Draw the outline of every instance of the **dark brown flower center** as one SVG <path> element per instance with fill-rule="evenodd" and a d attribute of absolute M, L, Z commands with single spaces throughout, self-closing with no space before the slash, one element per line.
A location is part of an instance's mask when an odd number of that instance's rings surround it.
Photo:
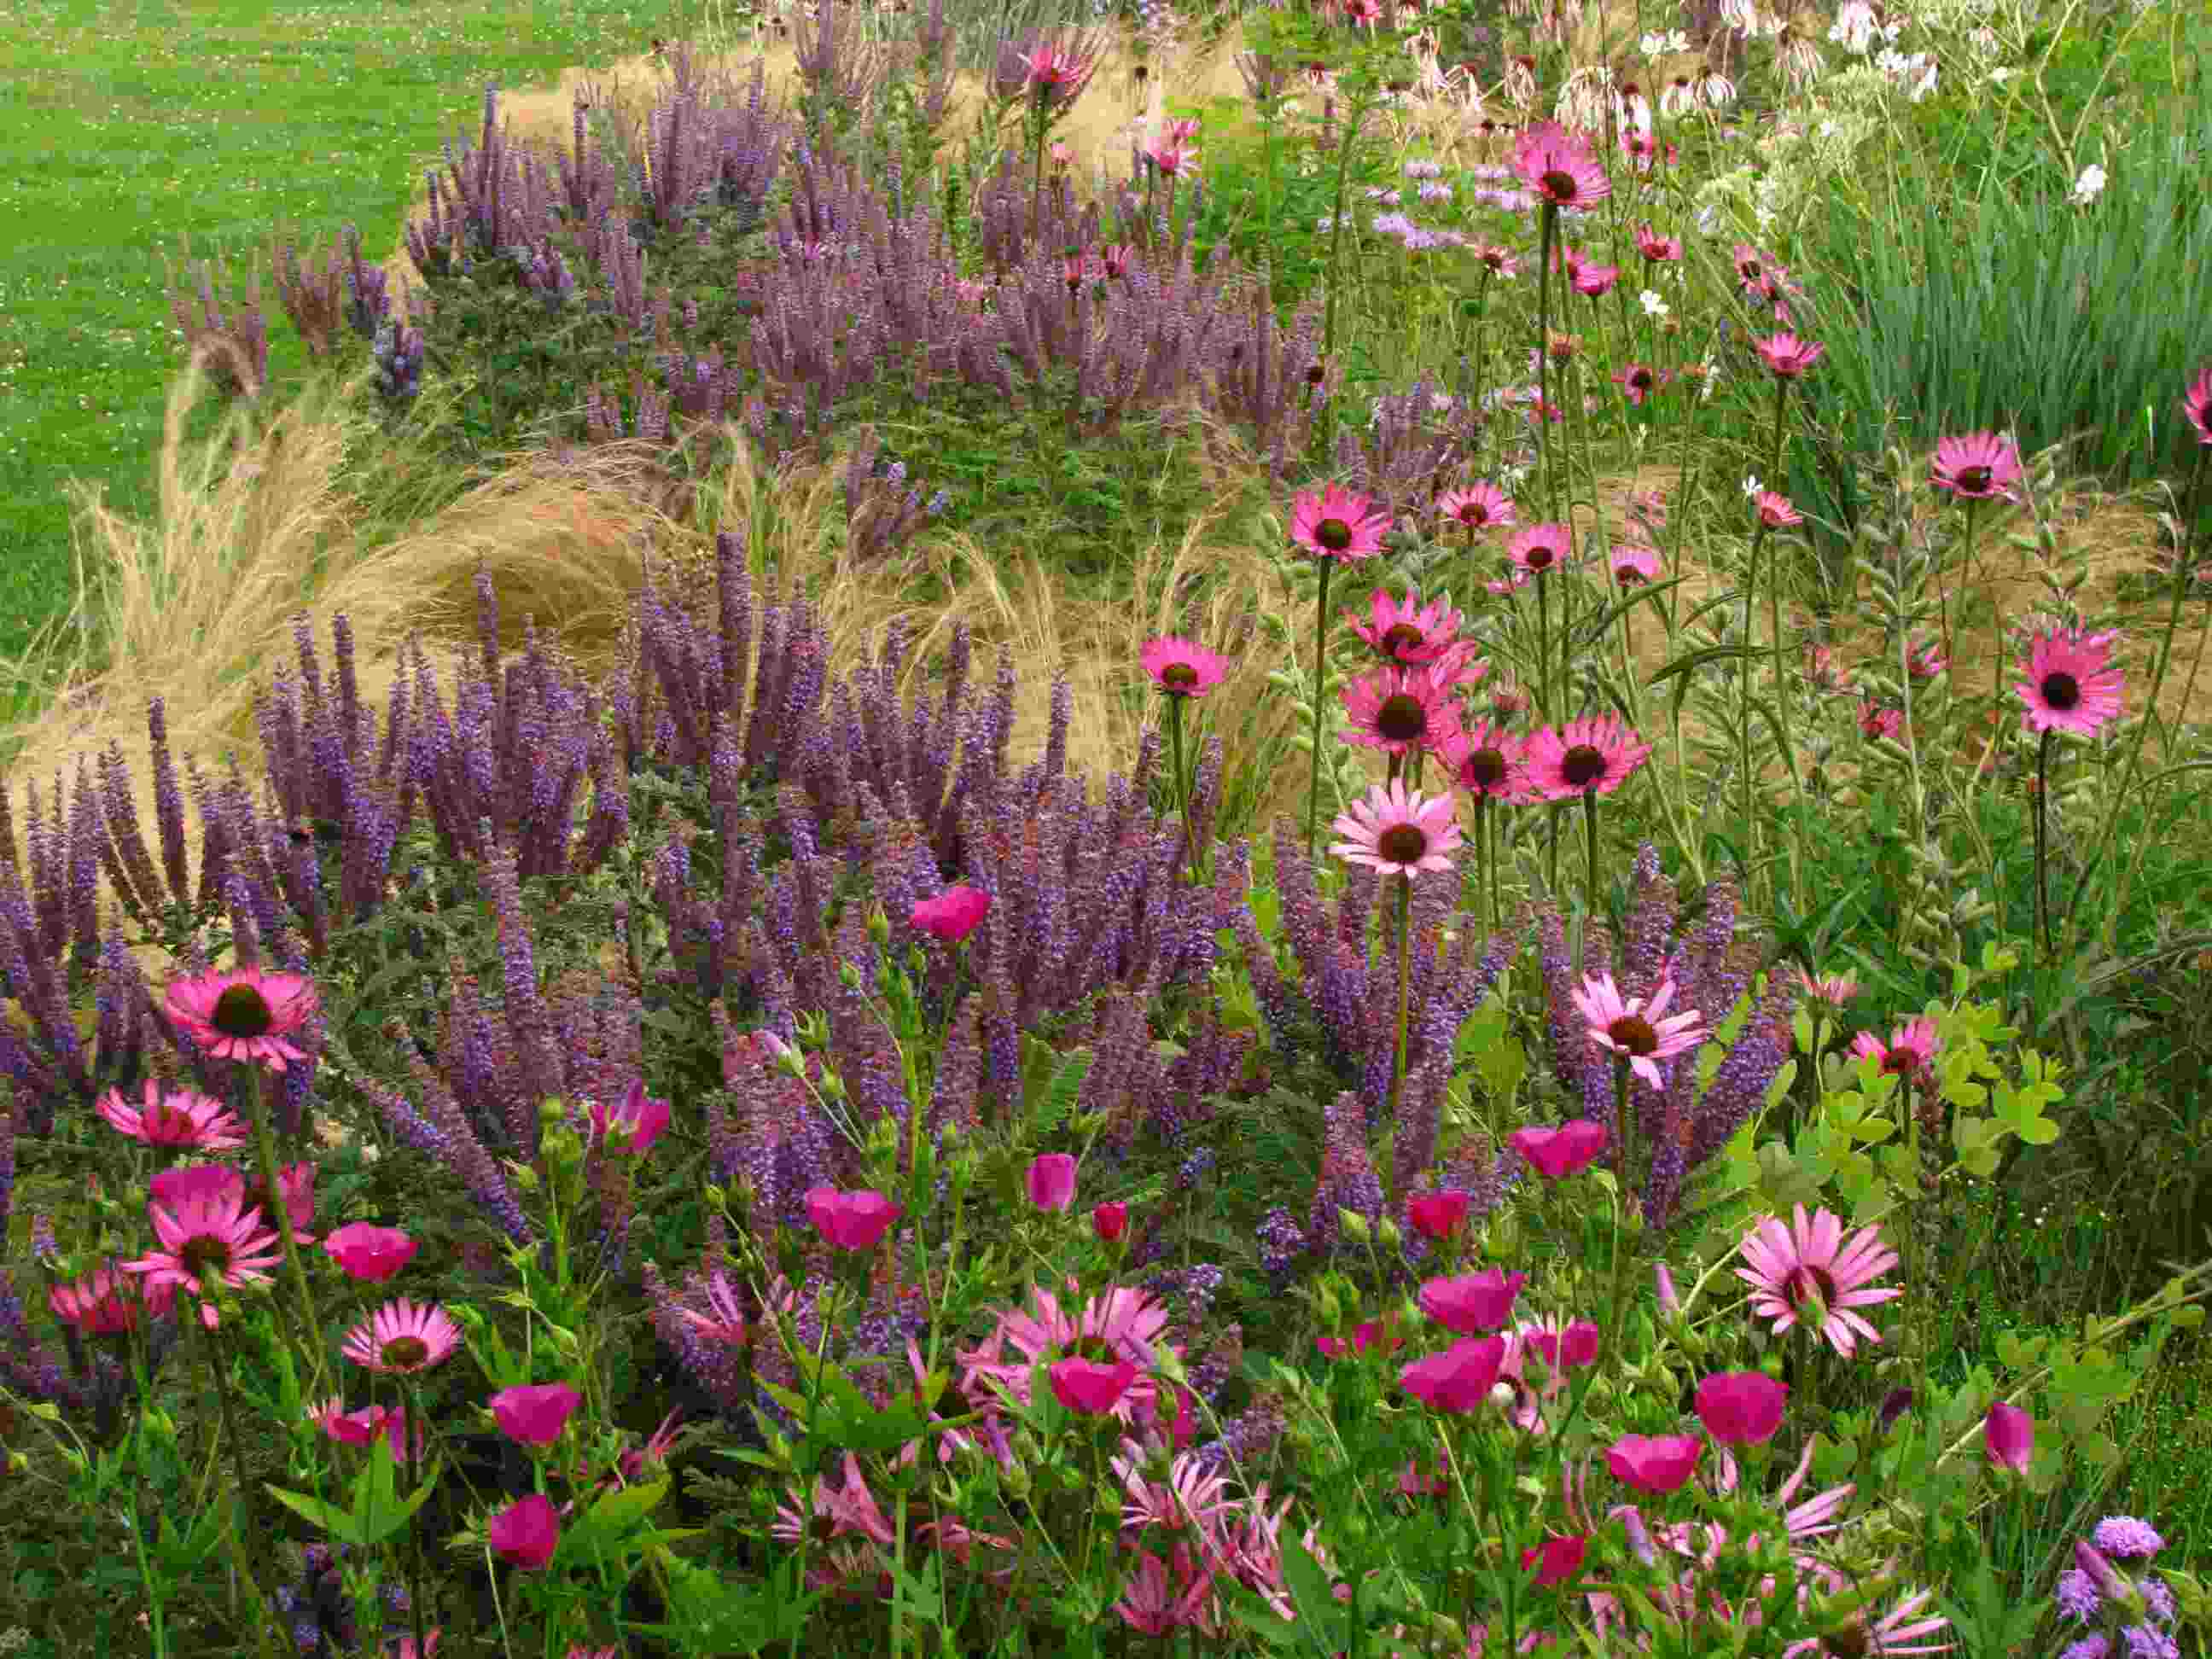
<path fill-rule="evenodd" d="M 1618 1048 L 1626 1050 L 1632 1056 L 1646 1057 L 1656 1054 L 1659 1045 L 1658 1035 L 1652 1024 L 1640 1015 L 1629 1014 L 1614 1020 L 1607 1026 L 1608 1035 Z"/>
<path fill-rule="evenodd" d="M 189 1239 L 179 1251 L 179 1260 L 196 1281 L 202 1279 L 210 1267 L 219 1273 L 228 1271 L 231 1260 L 231 1249 L 228 1242 L 216 1236 L 202 1234 Z"/>
<path fill-rule="evenodd" d="M 1427 731 L 1427 711 L 1420 699 L 1410 694 L 1401 692 L 1386 698 L 1379 707 L 1374 721 L 1376 733 L 1389 742 L 1404 744 L 1418 741 Z"/>
<path fill-rule="evenodd" d="M 1615 567 L 1616 580 L 1625 585 L 1638 583 L 1644 580 L 1644 573 L 1633 562 L 1624 562 Z"/>
<path fill-rule="evenodd" d="M 1505 757 L 1499 749 L 1493 747 L 1474 750 L 1462 764 L 1465 781 L 1472 787 L 1486 790 L 1498 787 L 1504 781 L 1508 770 Z"/>
<path fill-rule="evenodd" d="M 274 1022 L 273 1010 L 259 989 L 248 982 L 229 986 L 218 996 L 210 1018 L 210 1024 L 226 1037 L 253 1040 L 266 1035 Z"/>
<path fill-rule="evenodd" d="M 421 1338 L 412 1335 L 404 1335 L 391 1340 L 384 1344 L 380 1352 L 380 1358 L 387 1365 L 398 1368 L 410 1368 L 421 1365 L 429 1358 L 429 1346 Z"/>
<path fill-rule="evenodd" d="M 1560 763 L 1561 776 L 1572 788 L 1585 789 L 1599 781 L 1605 776 L 1607 768 L 1607 757 L 1601 750 L 1591 744 L 1577 744 L 1567 750 Z"/>
<path fill-rule="evenodd" d="M 1121 1357 L 1109 1340 L 1101 1336 L 1094 1334 L 1079 1337 L 1066 1346 L 1066 1357 L 1079 1358 L 1096 1364 L 1111 1365 L 1119 1362 Z"/>
<path fill-rule="evenodd" d="M 1975 493 L 1986 490 L 1991 482 L 1992 470 L 1988 466 L 1974 465 L 1964 468 L 1958 474 L 1959 487 L 1964 491 Z"/>
<path fill-rule="evenodd" d="M 1353 539 L 1353 532 L 1350 525 L 1341 519 L 1332 517 L 1322 520 L 1316 526 L 1314 532 L 1315 541 L 1323 549 L 1331 552 L 1340 552 L 1350 547 Z"/>
<path fill-rule="evenodd" d="M 1425 642 L 1425 631 L 1413 623 L 1401 622 L 1392 626 L 1381 635 L 1379 646 L 1385 655 L 1395 655 L 1401 650 L 1417 649 Z"/>
<path fill-rule="evenodd" d="M 1524 556 L 1527 567 L 1533 570 L 1541 570 L 1549 568 L 1553 562 L 1553 551 L 1548 544 L 1538 544 L 1528 548 Z"/>
<path fill-rule="evenodd" d="M 1654 378 L 1652 372 L 1649 368 L 1639 368 L 1630 370 L 1626 380 L 1630 386 L 1639 391 L 1647 389 L 1652 385 Z"/>
<path fill-rule="evenodd" d="M 2062 711 L 2072 709 L 2081 702 L 2081 696 L 2080 684 L 2073 675 L 2061 672 L 2046 675 L 2042 683 L 2042 693 L 2045 700 L 2052 708 Z"/>
<path fill-rule="evenodd" d="M 1170 690 L 1186 690 L 1196 685 L 1200 677 L 1195 668 L 1188 663 L 1177 662 L 1166 666 L 1161 672 L 1160 682 L 1164 687 Z"/>
<path fill-rule="evenodd" d="M 1429 838 L 1424 830 L 1411 823 L 1400 823 L 1382 831 L 1377 839 L 1377 850 L 1382 858 L 1394 864 L 1408 865 L 1418 863 L 1429 851 Z"/>
<path fill-rule="evenodd" d="M 1887 1051 L 1883 1057 L 1881 1070 L 1883 1074 L 1910 1077 L 1918 1070 L 1919 1056 L 1917 1051 L 1908 1046 L 1899 1046 Z"/>
<path fill-rule="evenodd" d="M 1746 282 L 1756 283 L 1761 276 L 1761 265 L 1757 260 L 1748 259 L 1742 262 L 1739 267 L 1741 276 Z"/>
<path fill-rule="evenodd" d="M 1456 515 L 1462 524 L 1470 526 L 1481 526 L 1489 521 L 1488 507 L 1479 502 L 1469 502 L 1461 506 Z"/>
<path fill-rule="evenodd" d="M 1783 1287 L 1784 1298 L 1794 1308 L 1800 1308 L 1815 1300 L 1824 1309 L 1832 1306 L 1838 1294 L 1835 1281 L 1824 1269 L 1801 1266 L 1790 1273 Z"/>
<path fill-rule="evenodd" d="M 1573 202 L 1577 193 L 1577 181 L 1571 173 L 1556 168 L 1545 172 L 1541 176 L 1540 182 L 1546 192 L 1555 203 L 1565 204 Z"/>

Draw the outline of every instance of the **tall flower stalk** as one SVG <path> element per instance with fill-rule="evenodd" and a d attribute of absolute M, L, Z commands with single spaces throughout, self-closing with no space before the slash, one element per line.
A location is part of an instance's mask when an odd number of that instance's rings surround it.
<path fill-rule="evenodd" d="M 1393 520 L 1368 498 L 1343 489 L 1331 483 L 1317 493 L 1303 493 L 1294 499 L 1290 532 L 1294 544 L 1303 549 L 1317 562 L 1319 585 L 1316 611 L 1314 679 L 1310 707 L 1311 752 L 1305 838 L 1310 855 L 1317 840 L 1321 769 L 1323 750 L 1322 714 L 1328 688 L 1327 627 L 1329 585 L 1334 565 L 1360 562 L 1378 551 Z"/>

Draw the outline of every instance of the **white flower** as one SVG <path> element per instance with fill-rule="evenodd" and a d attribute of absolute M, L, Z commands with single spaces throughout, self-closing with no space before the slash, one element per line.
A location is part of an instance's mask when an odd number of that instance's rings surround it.
<path fill-rule="evenodd" d="M 1865 54 L 1879 26 L 1869 0 L 1846 0 L 1839 9 L 1827 37 L 1853 54 Z"/>
<path fill-rule="evenodd" d="M 2108 181 L 2106 173 L 2100 166 L 2091 164 L 2083 168 L 2073 187 L 2069 198 L 2073 204 L 2085 206 L 2094 203 L 2101 193 Z"/>
<path fill-rule="evenodd" d="M 1686 34 L 1679 29 L 1672 32 L 1656 32 L 1644 33 L 1639 41 L 1640 51 L 1647 58 L 1656 58 L 1666 54 L 1685 52 L 1690 47 Z"/>
<path fill-rule="evenodd" d="M 1663 299 L 1656 291 L 1648 289 L 1640 292 L 1639 300 L 1644 313 L 1654 319 L 1664 319 L 1670 313 L 1670 308 Z"/>
<path fill-rule="evenodd" d="M 1761 482 L 1756 474 L 1747 475 L 1743 482 L 1742 489 L 1747 498 L 1756 499 L 1762 488 Z"/>
<path fill-rule="evenodd" d="M 1992 82 L 2000 86 L 2007 84 L 2019 71 L 2012 66 L 2002 66 L 1990 71 L 1990 78 Z"/>

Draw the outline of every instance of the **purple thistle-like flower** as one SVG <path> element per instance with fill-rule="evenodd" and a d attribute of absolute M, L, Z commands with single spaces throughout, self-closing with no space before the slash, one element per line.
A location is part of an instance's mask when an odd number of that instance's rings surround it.
<path fill-rule="evenodd" d="M 2165 1540 L 2150 1523 L 2132 1516 L 2117 1515 L 2102 1518 L 2092 1531 L 2091 1538 L 2094 1545 L 2108 1557 L 2122 1560 L 2143 1559 L 2156 1554 L 2164 1547 Z"/>
<path fill-rule="evenodd" d="M 2060 1613 L 2080 1622 L 2087 1622 L 2098 1618 L 2102 1604 L 2101 1597 L 2094 1582 L 2087 1572 L 2078 1568 L 2069 1568 L 2059 1575 L 2055 1589 L 2055 1599 Z"/>

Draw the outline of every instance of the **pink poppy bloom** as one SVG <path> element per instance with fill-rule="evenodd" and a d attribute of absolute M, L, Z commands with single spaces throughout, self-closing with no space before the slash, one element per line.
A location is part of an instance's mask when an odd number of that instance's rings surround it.
<path fill-rule="evenodd" d="M 405 1231 L 359 1221 L 334 1230 L 324 1238 L 322 1247 L 348 1277 L 361 1282 L 381 1284 L 410 1263 L 419 1247 Z"/>
<path fill-rule="evenodd" d="M 1570 799 L 1590 793 L 1610 795 L 1648 759 L 1652 749 L 1617 716 L 1609 714 L 1572 721 L 1559 728 L 1546 726 L 1530 737 L 1523 754 L 1530 785 L 1539 799 Z"/>
<path fill-rule="evenodd" d="M 1480 720 L 1472 729 L 1463 727 L 1449 737 L 1439 757 L 1455 784 L 1478 799 L 1516 800 L 1525 792 L 1522 763 L 1522 742 L 1499 726 Z"/>
<path fill-rule="evenodd" d="M 1136 1377 L 1136 1366 L 1123 1359 L 1109 1364 L 1072 1356 L 1055 1362 L 1048 1368 L 1048 1379 L 1054 1395 L 1068 1410 L 1087 1416 L 1107 1415 L 1121 1402 Z"/>
<path fill-rule="evenodd" d="M 428 1370 L 444 1362 L 461 1344 L 461 1333 L 457 1324 L 441 1307 L 401 1298 L 385 1305 L 347 1334 L 343 1349 L 344 1357 L 369 1370 L 392 1374 L 411 1374 Z"/>
<path fill-rule="evenodd" d="M 1346 741 L 1401 757 L 1415 751 L 1438 749 L 1458 723 L 1457 705 L 1448 684 L 1433 665 L 1409 669 L 1391 664 L 1346 684 L 1340 696 L 1352 724 L 1340 733 Z"/>
<path fill-rule="evenodd" d="M 1552 1328 L 1554 1322 L 1521 1326 L 1516 1332 L 1525 1346 L 1540 1355 L 1548 1368 L 1556 1372 L 1586 1367 L 1596 1362 L 1602 1334 L 1595 1322 L 1580 1319 L 1567 1324 L 1561 1329 Z"/>
<path fill-rule="evenodd" d="M 933 898 L 917 902 L 910 915 L 910 926 L 945 943 L 957 943 L 965 939 L 980 924 L 992 904 L 991 895 L 963 883 L 951 887 Z"/>
<path fill-rule="evenodd" d="M 313 1246 L 317 1239 L 307 1230 L 314 1215 L 314 1182 L 318 1169 L 313 1162 L 302 1161 L 277 1167 L 278 1192 L 283 1202 L 283 1219 L 289 1221 L 296 1244 Z M 259 1207 L 275 1221 L 278 1213 L 256 1170 L 242 1176 L 244 1202 Z"/>
<path fill-rule="evenodd" d="M 2206 366 L 2185 392 L 2183 402 L 2185 416 L 2197 433 L 2200 446 L 2212 446 L 2212 366 Z"/>
<path fill-rule="evenodd" d="M 1579 1571 L 1587 1553 L 1588 1535 L 1547 1538 L 1540 1547 L 1523 1548 L 1521 1561 L 1523 1571 L 1534 1571 L 1534 1584 L 1545 1589 L 1571 1580 Z"/>
<path fill-rule="evenodd" d="M 1789 380 L 1802 378 L 1825 356 L 1825 346 L 1800 339 L 1793 332 L 1783 331 L 1754 343 L 1759 355 L 1777 380 Z"/>
<path fill-rule="evenodd" d="M 1091 1214 L 1094 1235 L 1103 1243 L 1111 1243 L 1119 1241 L 1126 1232 L 1128 1218 L 1128 1204 L 1117 1200 L 1099 1204 Z"/>
<path fill-rule="evenodd" d="M 558 1383 L 509 1387 L 493 1395 L 489 1404 L 500 1430 L 511 1439 L 526 1445 L 549 1446 L 559 1438 L 570 1416 L 581 1403 L 582 1395 L 572 1387 Z"/>
<path fill-rule="evenodd" d="M 623 1149 L 638 1155 L 646 1153 L 671 1121 L 672 1108 L 669 1100 L 645 1096 L 642 1079 L 631 1081 L 622 1105 L 611 1109 L 605 1103 L 593 1101 L 588 1115 L 595 1136 L 604 1146 L 626 1135 Z"/>
<path fill-rule="evenodd" d="M 1656 1090 L 1666 1087 L 1666 1076 L 1657 1062 L 1695 1051 L 1707 1036 L 1701 1012 L 1693 1009 L 1670 1015 L 1665 1012 L 1678 988 L 1671 976 L 1665 977 L 1649 998 L 1625 999 L 1608 972 L 1589 975 L 1571 994 L 1573 1006 L 1584 1020 L 1590 1042 L 1628 1060 L 1631 1069 Z"/>
<path fill-rule="evenodd" d="M 1064 1153 L 1039 1154 L 1030 1164 L 1026 1173 L 1026 1188 L 1031 1204 L 1042 1211 L 1063 1212 L 1072 1206 L 1077 1187 L 1077 1164 L 1073 1156 Z"/>
<path fill-rule="evenodd" d="M 542 1570 L 550 1560 L 559 1542 L 560 1528 L 558 1515 L 550 1500 L 543 1494 L 532 1492 L 515 1501 L 486 1522 L 485 1541 L 497 1556 L 516 1566 L 529 1571 Z"/>
<path fill-rule="evenodd" d="M 1883 738 L 1902 743 L 1904 737 L 1904 722 L 1901 710 L 1883 706 L 1869 698 L 1862 701 L 1857 714 L 1857 721 L 1863 734 L 1870 741 Z"/>
<path fill-rule="evenodd" d="M 1222 683 L 1229 667 L 1228 660 L 1198 642 L 1172 635 L 1156 638 L 1144 645 L 1139 657 L 1143 669 L 1165 695 L 1192 699 L 1200 698 Z"/>
<path fill-rule="evenodd" d="M 1292 541 L 1316 557 L 1350 563 L 1380 552 L 1383 538 L 1391 527 L 1392 519 L 1368 498 L 1343 489 L 1332 482 L 1319 493 L 1305 492 L 1295 495 L 1290 532 Z"/>
<path fill-rule="evenodd" d="M 2090 737 L 2123 710 L 2125 674 L 2110 658 L 2111 635 L 2053 630 L 2037 634 L 2021 668 L 2026 678 L 2014 687 L 2025 706 L 2024 726 L 2034 732 L 2062 731 Z"/>
<path fill-rule="evenodd" d="M 1605 1126 L 1589 1119 L 1577 1119 L 1557 1127 L 1530 1126 L 1515 1131 L 1507 1136 L 1507 1144 L 1547 1178 L 1554 1181 L 1566 1178 L 1589 1166 L 1604 1151 L 1609 1139 Z"/>
<path fill-rule="evenodd" d="M 149 1146 L 212 1152 L 232 1150 L 246 1145 L 245 1125 L 218 1100 L 185 1089 L 166 1089 L 159 1080 L 149 1077 L 144 1083 L 142 1107 L 131 1106 L 118 1089 L 111 1089 L 100 1097 L 96 1110 L 116 1130 Z"/>
<path fill-rule="evenodd" d="M 1439 515 L 1470 531 L 1487 531 L 1516 523 L 1516 510 L 1511 499 L 1496 486 L 1486 482 L 1478 482 L 1467 488 L 1445 491 L 1436 502 Z"/>
<path fill-rule="evenodd" d="M 295 1041 L 315 1015 L 319 1001 L 312 981 L 301 975 L 245 968 L 207 972 L 171 981 L 165 995 L 165 1012 L 201 1048 L 213 1057 L 263 1065 L 276 1073 L 308 1057 Z"/>
<path fill-rule="evenodd" d="M 1404 1346 L 1404 1339 L 1389 1332 L 1388 1319 L 1382 1321 L 1369 1321 L 1358 1324 L 1349 1339 L 1320 1337 L 1316 1340 L 1316 1349 L 1325 1357 L 1333 1359 L 1364 1353 L 1372 1346 L 1385 1353 L 1392 1352 Z"/>
<path fill-rule="evenodd" d="M 1649 223 L 1637 227 L 1635 236 L 1639 252 L 1650 263 L 1677 262 L 1682 258 L 1682 243 L 1678 240 L 1660 235 Z"/>
<path fill-rule="evenodd" d="M 1425 1237 L 1440 1241 L 1451 1237 L 1464 1224 L 1471 1206 L 1471 1194 L 1455 1188 L 1415 1194 L 1407 1200 L 1408 1221 L 1414 1230 Z"/>
<path fill-rule="evenodd" d="M 1462 843 L 1453 801 L 1448 794 L 1431 799 L 1417 791 L 1408 793 L 1401 780 L 1372 787 L 1364 799 L 1352 803 L 1347 813 L 1335 819 L 1331 827 L 1346 839 L 1330 844 L 1330 854 L 1372 868 L 1385 878 L 1452 870 L 1451 855 Z"/>
<path fill-rule="evenodd" d="M 405 1415 L 400 1409 L 374 1404 L 349 1413 L 343 1410 L 341 1401 L 332 1399 L 311 1415 L 329 1439 L 358 1448 L 371 1445 L 380 1434 L 386 1437 L 396 1461 L 409 1462 Z M 419 1430 L 415 1437 L 418 1451 L 423 1440 Z"/>
<path fill-rule="evenodd" d="M 143 1316 L 159 1316 L 167 1312 L 174 1296 L 174 1285 L 150 1285 L 143 1279 L 104 1267 L 77 1280 L 52 1284 L 48 1291 L 49 1306 L 58 1320 L 76 1328 L 86 1337 L 125 1334 L 136 1328 Z"/>
<path fill-rule="evenodd" d="M 1436 1411 L 1462 1414 L 1478 1409 L 1486 1401 L 1505 1355 L 1506 1339 L 1495 1335 L 1486 1338 L 1464 1337 L 1447 1349 L 1407 1365 L 1400 1373 L 1400 1383 L 1406 1392 Z"/>
<path fill-rule="evenodd" d="M 1565 564 L 1572 557 L 1572 538 L 1566 526 L 1554 522 L 1534 525 L 1508 541 L 1505 550 L 1508 557 L 1516 568 L 1534 576 Z"/>
<path fill-rule="evenodd" d="M 1802 515 L 1785 496 L 1771 489 L 1759 491 L 1754 499 L 1754 506 L 1760 521 L 1769 529 L 1782 529 L 1794 527 L 1802 522 Z"/>
<path fill-rule="evenodd" d="M 1772 1331 L 1778 1335 L 1801 1322 L 1849 1359 L 1860 1339 L 1879 1344 L 1881 1334 L 1856 1310 L 1888 1301 L 1902 1294 L 1899 1287 L 1877 1287 L 1871 1282 L 1899 1262 L 1897 1253 L 1884 1248 L 1878 1228 L 1868 1227 L 1845 1239 L 1842 1220 L 1823 1207 L 1809 1221 L 1802 1203 L 1795 1206 L 1793 1228 L 1771 1215 L 1762 1219 L 1742 1243 L 1744 1265 L 1735 1274 L 1752 1286 L 1751 1305 L 1754 1316 L 1773 1319 Z"/>
<path fill-rule="evenodd" d="M 1493 1268 L 1478 1273 L 1428 1279 L 1421 1286 L 1418 1300 L 1424 1313 L 1446 1328 L 1464 1335 L 1497 1329 L 1510 1319 L 1513 1305 L 1527 1275 Z"/>
<path fill-rule="evenodd" d="M 902 1206 L 871 1188 L 848 1192 L 825 1185 L 811 1188 L 805 1196 L 809 1220 L 831 1244 L 847 1251 L 864 1251 L 872 1249 L 903 1213 Z"/>
<path fill-rule="evenodd" d="M 1962 500 L 2017 499 L 2014 488 L 2023 477 L 2021 464 L 2010 438 L 1988 430 L 1941 439 L 1930 472 L 1930 484 Z"/>
<path fill-rule="evenodd" d="M 1512 166 L 1521 180 L 1546 206 L 1586 209 L 1603 201 L 1611 192 L 1610 182 L 1588 141 L 1553 123 L 1539 123 L 1526 129 L 1516 140 Z"/>
<path fill-rule="evenodd" d="M 1942 1046 L 1934 1019 L 1923 1016 L 1896 1027 L 1887 1045 L 1872 1032 L 1860 1032 L 1853 1040 L 1850 1051 L 1857 1057 L 1875 1059 L 1881 1073 L 1911 1079 L 1929 1069 Z"/>
<path fill-rule="evenodd" d="M 1342 613 L 1358 635 L 1381 656 L 1400 665 L 1428 665 L 1453 650 L 1464 617 L 1445 600 L 1423 605 L 1417 592 L 1401 602 L 1385 590 L 1376 589 L 1370 597 L 1369 621 L 1347 610 Z"/>
<path fill-rule="evenodd" d="M 278 1261 L 278 1236 L 264 1228 L 261 1210 L 244 1204 L 242 1194 L 227 1190 L 183 1203 L 173 1210 L 159 1205 L 152 1206 L 149 1218 L 163 1249 L 124 1264 L 125 1271 L 147 1277 L 146 1298 L 180 1291 L 198 1299 L 202 1323 L 210 1331 L 220 1327 L 220 1313 L 205 1294 L 208 1280 L 232 1289 L 269 1281 L 268 1269 Z"/>
<path fill-rule="evenodd" d="M 1654 548 L 1634 543 L 1619 543 L 1612 548 L 1610 556 L 1612 573 L 1617 584 L 1626 589 L 1657 580 L 1662 572 L 1661 556 Z"/>
<path fill-rule="evenodd" d="M 1991 1405 L 1984 1419 L 1984 1451 L 1987 1462 L 2021 1474 L 2027 1474 L 2033 1450 L 2034 1420 L 2027 1412 L 2000 1400 Z"/>
<path fill-rule="evenodd" d="M 1701 1380 L 1693 1398 L 1697 1415 L 1713 1440 L 1725 1445 L 1765 1443 L 1780 1429 L 1790 1390 L 1787 1386 L 1756 1370 L 1714 1374 Z"/>
<path fill-rule="evenodd" d="M 1639 407 L 1650 398 L 1654 397 L 1662 384 L 1662 377 L 1658 370 L 1641 363 L 1630 363 L 1610 377 L 1620 386 L 1626 400 L 1632 407 Z"/>
<path fill-rule="evenodd" d="M 1628 1435 L 1615 1443 L 1607 1454 L 1607 1465 L 1615 1477 L 1637 1491 L 1662 1496 L 1679 1490 L 1692 1475 L 1704 1448 L 1704 1443 L 1694 1435 L 1651 1437 Z"/>
<path fill-rule="evenodd" d="M 1151 1374 L 1160 1362 L 1162 1350 L 1181 1352 L 1163 1340 L 1171 1318 L 1166 1306 L 1135 1287 L 1111 1286 L 1075 1312 L 1064 1309 L 1049 1291 L 1035 1290 L 1030 1310 L 1004 1312 L 996 1328 L 977 1349 L 962 1353 L 963 1387 L 970 1400 L 988 1411 L 998 1404 L 993 1384 L 1027 1406 L 1035 1365 L 1072 1355 L 1097 1360 L 1127 1360 L 1133 1369 L 1133 1380 L 1112 1413 L 1126 1424 L 1153 1413 L 1158 1395 Z"/>

